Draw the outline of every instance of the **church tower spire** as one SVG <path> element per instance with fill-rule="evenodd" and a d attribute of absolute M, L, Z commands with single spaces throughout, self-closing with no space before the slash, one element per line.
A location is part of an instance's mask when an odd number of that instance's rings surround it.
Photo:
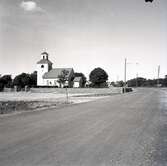
<path fill-rule="evenodd" d="M 39 86 L 43 86 L 45 85 L 43 77 L 44 74 L 48 72 L 52 69 L 52 63 L 49 59 L 49 54 L 47 52 L 43 52 L 41 53 L 41 57 L 40 61 L 37 62 L 37 85 Z"/>

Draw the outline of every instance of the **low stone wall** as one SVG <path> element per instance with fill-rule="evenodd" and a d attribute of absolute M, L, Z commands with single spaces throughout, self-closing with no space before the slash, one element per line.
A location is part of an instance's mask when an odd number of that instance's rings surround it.
<path fill-rule="evenodd" d="M 122 89 L 120 88 L 68 88 L 68 92 L 72 94 L 102 94 L 117 93 L 121 93 Z M 63 88 L 31 88 L 30 91 L 34 93 L 56 93 L 60 94 L 62 93 L 64 94 L 65 89 Z"/>
<path fill-rule="evenodd" d="M 27 86 L 23 87 L 25 88 L 20 88 L 16 86 L 12 87 L 14 88 L 5 88 L 7 87 L 3 88 L 2 92 L 16 92 L 23 91 L 27 92 L 31 89 Z"/>
<path fill-rule="evenodd" d="M 15 90 L 12 88 L 5 88 L 4 87 L 3 92 L 13 92 Z"/>

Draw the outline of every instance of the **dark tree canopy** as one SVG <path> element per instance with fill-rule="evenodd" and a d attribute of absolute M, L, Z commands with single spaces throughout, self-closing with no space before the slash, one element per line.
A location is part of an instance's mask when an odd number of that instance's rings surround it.
<path fill-rule="evenodd" d="M 22 88 L 24 88 L 26 86 L 31 86 L 31 78 L 29 74 L 23 73 L 21 74 L 16 76 L 13 81 L 13 84 L 18 86 Z"/>
<path fill-rule="evenodd" d="M 136 78 L 138 79 L 135 78 L 127 81 L 128 85 L 128 86 L 133 87 L 137 86 L 140 87 L 156 87 L 159 82 L 160 86 L 165 87 L 167 87 L 167 77 L 163 78 L 155 79 L 148 79 L 140 77 Z"/>
<path fill-rule="evenodd" d="M 145 0 L 145 2 L 151 2 L 152 4 L 153 0 Z"/>
<path fill-rule="evenodd" d="M 37 71 L 34 71 L 34 72 L 30 74 L 31 84 L 31 86 L 36 86 L 37 84 Z"/>
<path fill-rule="evenodd" d="M 3 84 L 3 88 L 4 87 L 10 88 L 12 85 L 12 80 L 11 75 L 5 75 L 0 78 L 1 87 Z"/>
<path fill-rule="evenodd" d="M 124 86 L 124 82 L 121 80 L 122 81 L 117 81 L 116 83 L 116 87 L 123 87 Z"/>
<path fill-rule="evenodd" d="M 26 86 L 33 87 L 37 85 L 37 73 L 35 70 L 34 72 L 30 74 L 26 73 L 22 73 L 16 76 L 13 81 L 13 85 L 16 85 L 20 87 L 20 88 L 24 88 Z"/>
<path fill-rule="evenodd" d="M 163 82 L 163 86 L 167 87 L 167 76 L 166 74 Z"/>
<path fill-rule="evenodd" d="M 0 77 L 0 92 L 3 91 L 4 87 L 4 84 L 2 79 Z"/>
<path fill-rule="evenodd" d="M 146 79 L 141 77 L 136 78 L 138 79 L 135 78 L 127 81 L 128 85 L 128 86 L 132 87 L 139 86 L 140 87 L 145 85 L 146 83 Z"/>
<path fill-rule="evenodd" d="M 99 68 L 94 68 L 96 69 L 92 70 L 89 76 L 89 80 L 92 82 L 93 86 L 99 86 L 104 83 L 106 83 L 106 82 L 108 79 L 108 75 L 105 70 L 101 69 L 103 68 L 97 67 Z"/>

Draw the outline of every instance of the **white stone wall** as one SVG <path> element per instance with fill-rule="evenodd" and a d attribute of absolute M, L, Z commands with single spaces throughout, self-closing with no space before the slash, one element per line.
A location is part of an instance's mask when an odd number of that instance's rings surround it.
<path fill-rule="evenodd" d="M 46 85 L 44 79 L 43 80 L 43 76 L 47 71 L 48 73 L 48 64 L 43 64 L 37 64 L 37 85 L 40 86 L 45 86 Z M 43 69 L 42 66 L 42 65 L 43 65 Z"/>
<path fill-rule="evenodd" d="M 55 86 L 60 87 L 60 84 L 58 83 L 58 79 L 43 79 L 44 85 L 47 86 Z"/>
<path fill-rule="evenodd" d="M 44 79 L 43 82 L 44 80 L 44 85 L 47 86 L 55 86 L 59 87 L 68 86 L 69 86 L 69 82 L 67 80 L 64 84 L 63 86 L 63 84 L 60 86 L 60 83 L 58 82 L 58 78 L 54 79 Z"/>

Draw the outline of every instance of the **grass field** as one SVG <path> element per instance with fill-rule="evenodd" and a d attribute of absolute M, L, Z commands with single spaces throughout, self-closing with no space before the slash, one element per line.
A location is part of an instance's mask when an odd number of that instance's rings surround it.
<path fill-rule="evenodd" d="M 66 89 L 54 88 L 33 88 L 28 92 L 1 92 L 0 95 L 0 113 L 2 114 L 9 113 L 15 111 L 19 111 L 34 110 L 43 108 L 58 107 L 63 106 L 68 104 L 86 102 L 103 98 L 107 96 L 116 94 L 120 93 L 120 89 L 116 88 L 102 88 L 98 89 L 90 88 L 81 88 L 83 89 L 72 88 L 68 89 L 68 100 L 67 102 Z"/>

